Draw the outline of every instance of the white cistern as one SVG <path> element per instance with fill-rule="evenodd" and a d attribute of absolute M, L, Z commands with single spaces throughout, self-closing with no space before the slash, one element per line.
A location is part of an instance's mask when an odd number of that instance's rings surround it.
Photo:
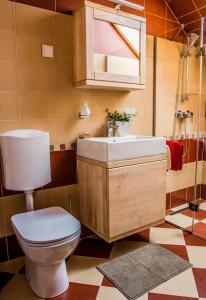
<path fill-rule="evenodd" d="M 49 146 L 49 133 L 36 130 L 24 129 L 16 130 L 5 132 L 0 135 L 1 145 L 1 153 L 3 165 L 3 183 L 5 188 L 9 190 L 20 191 L 24 191 L 26 199 L 26 207 L 27 211 L 31 211 L 34 209 L 33 200 L 33 193 L 34 189 L 41 187 L 47 184 L 51 181 Z"/>

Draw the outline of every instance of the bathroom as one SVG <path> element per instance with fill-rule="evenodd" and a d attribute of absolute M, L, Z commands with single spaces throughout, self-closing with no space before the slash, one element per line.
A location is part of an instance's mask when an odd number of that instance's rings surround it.
<path fill-rule="evenodd" d="M 25 278 L 25 263 L 24 254 L 12 226 L 11 217 L 28 211 L 23 190 L 15 191 L 5 188 L 4 182 L 3 163 L 1 163 L 0 226 L 0 300 L 46 299 L 65 300 L 116 300 L 131 299 L 150 300 L 206 299 L 206 265 L 205 261 L 206 249 L 206 213 L 204 209 L 204 200 L 206 200 L 205 128 L 206 74 L 206 60 L 203 54 L 203 84 L 200 90 L 200 39 L 201 17 L 206 16 L 206 0 L 200 0 L 133 0 L 128 2 L 140 6 L 140 10 L 123 4 L 115 8 L 117 4 L 113 1 L 94 0 L 87 5 L 99 8 L 102 4 L 106 12 L 111 12 L 120 16 L 126 14 L 139 18 L 139 22 L 146 24 L 145 49 L 143 49 L 146 63 L 143 88 L 134 88 L 129 91 L 118 88 L 76 87 L 74 77 L 75 61 L 74 56 L 76 39 L 74 22 L 75 12 L 80 6 L 80 0 L 22 0 L 16 1 L 0 0 L 0 134 L 19 129 L 31 129 L 49 133 L 51 179 L 36 188 L 33 194 L 35 211 L 46 208 L 61 207 L 77 219 L 82 220 L 81 211 L 81 181 L 79 170 L 79 162 L 77 144 L 77 137 L 104 137 L 108 136 L 107 111 L 123 113 L 130 110 L 134 113 L 128 131 L 128 136 L 164 137 L 169 141 L 176 140 L 183 146 L 182 165 L 178 171 L 166 170 L 172 168 L 167 165 L 163 171 L 165 188 L 162 197 L 166 203 L 165 220 L 144 228 L 121 238 L 106 237 L 85 222 L 81 221 L 81 236 L 72 255 L 66 257 L 69 285 L 59 293 L 41 296 L 33 292 Z M 166 281 L 135 296 L 128 296 L 124 286 L 120 290 L 115 283 L 95 267 L 116 258 L 151 244 L 160 245 L 188 262 L 193 266 Z M 187 42 L 187 38 L 189 33 L 195 33 L 199 36 L 189 52 L 188 100 L 183 99 L 186 88 L 186 61 L 183 57 Z M 158 190 L 154 190 L 157 178 L 155 169 L 150 171 L 144 177 L 156 201 Z M 177 110 L 193 113 L 187 118 L 179 119 L 174 117 Z M 89 110 L 89 116 L 81 118 L 84 113 L 85 101 Z M 189 203 L 195 200 L 199 206 L 188 210 Z M 158 203 L 152 207 L 154 214 L 161 210 Z M 184 64 L 183 75 L 179 76 L 182 60 Z M 198 163 L 196 159 L 197 146 L 197 138 L 199 139 Z M 197 110 L 201 92 L 201 110 Z M 99 213 L 104 209 L 100 205 Z M 176 108 L 177 99 L 181 98 Z M 123 227 L 127 224 L 122 221 Z M 199 129 L 197 137 L 198 122 Z"/>

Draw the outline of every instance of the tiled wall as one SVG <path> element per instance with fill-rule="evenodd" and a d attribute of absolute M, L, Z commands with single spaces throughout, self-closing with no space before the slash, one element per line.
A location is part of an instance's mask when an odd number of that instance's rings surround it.
<path fill-rule="evenodd" d="M 173 131 L 173 126 L 178 82 L 180 81 L 179 74 L 181 59 L 181 55 L 184 49 L 182 44 L 158 38 L 157 57 L 157 95 L 156 134 L 160 136 L 164 135 L 171 139 Z M 177 121 L 176 135 L 178 139 L 191 137 L 196 134 L 197 122 L 198 104 L 197 106 L 198 98 L 199 68 L 199 60 L 195 54 L 196 49 L 193 49 L 189 64 L 189 91 L 191 94 L 188 101 L 181 102 L 181 95 L 185 90 L 185 80 L 183 80 L 183 87 L 180 91 L 179 105 L 178 109 L 182 111 L 190 110 L 194 113 L 194 117 L 187 120 L 186 128 L 188 137 L 185 137 L 185 132 L 184 121 Z M 201 112 L 201 131 L 205 133 L 205 115 L 206 93 L 206 85 L 203 84 L 203 93 Z M 185 65 L 184 63 L 183 76 L 185 76 Z M 204 71 L 204 79 L 203 83 L 205 82 L 206 77 Z"/>
<path fill-rule="evenodd" d="M 76 140 L 79 134 L 88 133 L 101 136 L 106 134 L 105 121 L 105 108 L 123 110 L 128 107 L 135 107 L 138 113 L 131 128 L 131 133 L 136 133 L 150 135 L 152 131 L 152 102 L 153 80 L 153 36 L 148 36 L 147 41 L 148 45 L 147 50 L 147 89 L 143 91 L 135 91 L 130 93 L 114 91 L 86 90 L 73 89 L 73 71 L 72 16 L 17 3 L 5 0 L 0 0 L 0 116 L 0 132 L 20 128 L 34 128 L 50 132 L 50 143 L 53 145 L 51 155 L 52 181 L 49 185 L 40 190 L 35 192 L 35 208 L 40 208 L 52 205 L 60 205 L 78 216 L 77 201 L 76 169 L 75 152 L 71 148 L 71 143 Z M 0 239 L 0 260 L 14 256 L 13 249 L 18 245 L 13 234 L 10 218 L 13 214 L 25 211 L 25 202 L 23 194 L 4 190 L 0 181 Z M 85 100 L 89 103 L 92 113 L 92 118 L 85 120 L 80 120 L 78 116 L 81 106 Z M 50 59 L 41 57 L 41 44 L 54 45 L 54 58 Z M 66 145 L 66 150 L 58 151 L 60 145 Z M 15 245 L 12 247 L 7 247 L 5 251 L 3 245 Z"/>
<path fill-rule="evenodd" d="M 147 21 L 147 33 L 150 35 L 155 35 L 170 39 L 174 37 L 176 33 L 180 26 L 179 22 L 173 13 L 171 9 L 165 0 L 136 0 L 135 3 L 144 6 L 145 8 L 144 12 L 139 12 L 133 9 L 123 6 L 121 10 L 131 13 L 139 15 L 146 17 Z M 72 10 L 77 8 L 80 4 L 81 0 L 71 0 L 67 1 L 63 0 L 48 0 L 44 1 L 36 0 L 16 0 L 16 2 L 22 3 L 38 7 L 57 12 L 68 14 L 72 14 Z M 114 7 L 114 4 L 107 0 L 91 0 L 91 1 L 111 7 Z"/>
<path fill-rule="evenodd" d="M 84 90 L 73 89 L 72 21 L 73 17 L 17 3 L 1 0 L 0 12 L 7 18 L 0 16 L 0 44 L 0 63 L 1 67 L 0 80 L 0 131 L 21 127 L 42 129 L 50 132 L 51 144 L 67 144 L 68 148 L 78 135 L 86 132 L 95 135 L 105 135 L 105 108 L 123 110 L 127 107 L 135 107 L 140 115 L 134 120 L 131 132 L 137 131 L 143 134 L 152 134 L 152 60 L 153 51 L 152 46 L 153 38 L 148 36 L 148 58 L 147 62 L 148 68 L 147 87 L 146 91 L 138 91 L 129 93 L 112 91 Z M 84 101 L 88 101 L 92 112 L 92 118 L 85 120 L 79 120 L 78 115 L 81 106 Z M 41 44 L 54 45 L 54 59 L 42 58 L 41 53 Z"/>
<path fill-rule="evenodd" d="M 74 215 L 78 215 L 78 185 L 74 184 L 76 179 L 75 166 L 75 153 L 71 148 L 71 143 L 76 139 L 78 135 L 86 132 L 95 135 L 105 135 L 105 108 L 123 110 L 128 107 L 135 107 L 138 113 L 133 122 L 130 133 L 152 135 L 153 95 L 153 36 L 147 36 L 147 87 L 145 91 L 134 91 L 130 93 L 114 91 L 81 90 L 73 89 L 72 16 L 17 3 L 5 0 L 0 0 L 0 123 L 0 132 L 18 128 L 34 128 L 49 131 L 51 142 L 54 146 L 54 150 L 58 149 L 60 144 L 65 144 L 67 150 L 51 152 L 52 182 L 46 187 L 35 192 L 35 209 L 55 205 L 59 205 L 71 211 Z M 25 211 L 25 203 L 23 194 L 18 194 L 4 190 L 1 182 L 0 201 L 0 261 L 4 260 L 21 254 L 10 223 L 10 218 L 13 214 Z M 152 10 L 148 15 L 148 28 L 158 28 L 155 33 L 159 34 L 159 22 L 165 22 L 160 27 L 166 26 L 167 22 L 165 15 L 161 15 L 162 11 L 167 11 L 165 6 L 153 6 L 153 1 L 145 1 L 145 7 Z M 163 107 L 167 110 L 168 91 L 176 88 L 171 74 L 167 82 L 158 85 L 158 97 L 162 101 Z M 79 120 L 78 115 L 81 105 L 85 100 L 89 103 L 92 113 L 92 118 L 85 120 Z M 54 58 L 50 59 L 41 57 L 41 44 L 54 45 Z M 167 75 L 167 67 L 161 69 L 160 81 Z M 165 54 L 164 39 L 158 39 L 159 47 L 163 47 L 162 53 Z M 166 121 L 161 114 L 158 118 L 163 118 L 162 128 L 166 126 Z M 173 43 L 169 43 L 172 48 L 168 48 L 172 54 Z M 181 48 L 180 44 L 175 44 L 175 47 Z M 174 74 L 177 63 L 173 67 Z M 164 56 L 164 62 L 166 67 L 166 59 Z M 170 135 L 169 129 L 166 135 Z M 164 88 L 166 83 L 168 89 Z M 170 115 L 170 110 L 166 111 Z"/>
<path fill-rule="evenodd" d="M 190 58 L 189 71 L 189 89 L 191 93 L 188 101 L 182 102 L 180 97 L 179 105 L 178 109 L 184 111 L 190 110 L 194 113 L 194 117 L 187 120 L 186 128 L 187 132 L 187 136 L 185 136 L 185 132 L 184 121 L 177 121 L 176 134 L 176 138 L 184 145 L 183 170 L 178 172 L 170 171 L 167 174 L 167 209 L 169 209 L 193 200 L 195 175 L 196 144 L 196 140 L 191 137 L 196 136 L 197 122 L 198 97 L 199 71 L 199 61 L 195 54 L 195 50 L 194 48 Z M 169 41 L 164 39 L 158 38 L 157 55 L 157 93 L 156 116 L 156 135 L 161 136 L 166 136 L 169 140 L 172 137 L 176 98 L 179 79 L 179 72 L 181 60 L 181 54 L 185 47 L 179 43 Z M 205 197 L 203 182 L 203 178 L 205 172 L 203 158 L 203 143 L 201 140 L 199 150 L 198 181 L 199 187 L 197 196 Z M 205 85 L 205 73 L 204 71 L 203 92 L 201 114 L 201 133 L 205 132 L 205 103 L 206 98 Z M 180 93 L 184 92 L 184 83 Z M 185 77 L 185 64 L 183 74 Z"/>
<path fill-rule="evenodd" d="M 188 139 L 186 140 L 180 140 L 181 143 L 183 143 L 184 147 L 183 168 L 182 170 L 177 172 L 175 171 L 171 171 L 167 172 L 167 210 L 194 200 L 194 195 L 195 173 L 196 149 L 196 144 L 197 144 L 195 139 Z M 206 171 L 205 150 L 205 140 L 201 140 L 199 146 L 199 158 L 198 167 L 197 182 L 198 186 L 197 193 L 197 199 L 201 197 L 206 200 L 206 195 L 205 190 L 206 184 L 205 175 Z"/>

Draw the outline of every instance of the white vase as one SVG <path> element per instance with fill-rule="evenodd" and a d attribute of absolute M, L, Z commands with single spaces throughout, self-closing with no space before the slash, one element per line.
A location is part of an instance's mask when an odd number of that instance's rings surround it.
<path fill-rule="evenodd" d="M 117 130 L 118 136 L 123 137 L 121 136 L 126 136 L 128 135 L 128 131 L 131 125 L 131 123 L 130 122 L 122 121 L 117 121 L 115 122 L 117 127 L 118 127 Z"/>

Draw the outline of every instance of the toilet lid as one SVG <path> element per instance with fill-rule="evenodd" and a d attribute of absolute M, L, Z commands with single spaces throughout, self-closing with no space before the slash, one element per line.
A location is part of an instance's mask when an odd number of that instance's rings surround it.
<path fill-rule="evenodd" d="M 12 223 L 15 228 L 22 238 L 30 243 L 49 243 L 64 239 L 74 235 L 80 230 L 80 225 L 79 221 L 66 211 L 62 208 L 58 207 L 52 207 L 48 208 L 19 214 L 12 216 Z"/>

